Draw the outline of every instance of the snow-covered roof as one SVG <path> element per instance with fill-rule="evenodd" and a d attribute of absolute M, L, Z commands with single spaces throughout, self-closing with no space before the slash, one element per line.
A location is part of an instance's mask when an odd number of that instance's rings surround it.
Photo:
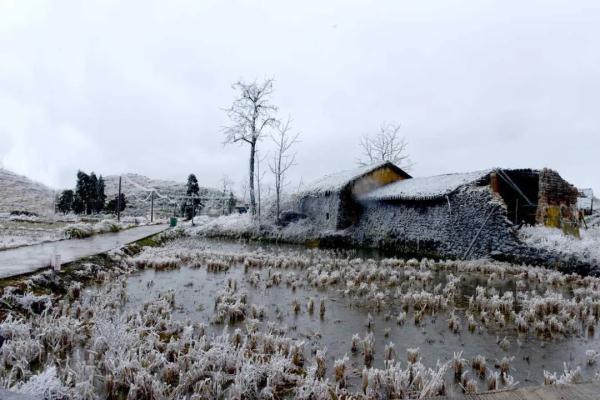
<path fill-rule="evenodd" d="M 428 200 L 440 198 L 453 192 L 463 186 L 475 183 L 479 181 L 493 171 L 492 169 L 465 173 L 456 173 L 425 177 L 420 177 L 398 181 L 394 182 L 368 193 L 361 197 L 361 200 Z"/>
<path fill-rule="evenodd" d="M 327 175 L 309 184 L 303 192 L 310 193 L 338 192 L 349 184 L 370 173 L 378 169 L 385 167 L 389 167 L 396 170 L 406 178 L 411 178 L 408 174 L 389 161 L 386 161 L 354 169 L 341 171 L 333 174 Z"/>

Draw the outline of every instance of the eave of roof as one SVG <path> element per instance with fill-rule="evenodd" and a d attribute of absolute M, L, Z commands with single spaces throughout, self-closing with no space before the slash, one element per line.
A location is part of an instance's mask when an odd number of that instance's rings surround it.
<path fill-rule="evenodd" d="M 393 169 L 406 180 L 412 177 L 403 170 L 391 162 L 387 161 L 386 161 L 350 170 L 341 171 L 333 174 L 327 175 L 311 183 L 302 193 L 324 193 L 328 192 L 332 193 L 341 191 L 345 187 L 366 175 L 381 168 L 388 167 Z"/>
<path fill-rule="evenodd" d="M 360 200 L 369 201 L 402 200 L 408 201 L 425 200 L 433 200 L 442 198 L 452 193 L 465 186 L 478 183 L 491 173 L 493 169 L 484 170 L 465 173 L 456 173 L 425 177 L 420 177 L 394 182 L 361 196 Z"/>

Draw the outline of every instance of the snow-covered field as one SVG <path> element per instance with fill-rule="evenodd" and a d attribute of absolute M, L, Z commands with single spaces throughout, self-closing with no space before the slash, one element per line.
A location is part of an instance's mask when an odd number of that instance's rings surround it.
<path fill-rule="evenodd" d="M 49 271 L 27 279 L 23 289 L 3 288 L 1 298 L 7 317 L 0 325 L 0 333 L 5 340 L 0 352 L 0 385 L 14 390 L 66 399 L 99 398 L 196 400 L 207 398 L 269 399 L 273 398 L 336 399 L 353 394 L 357 399 L 388 398 L 413 399 L 465 391 L 470 393 L 522 385 L 568 383 L 598 378 L 600 297 L 600 278 L 581 277 L 538 268 L 480 261 L 473 262 L 362 258 L 355 252 L 313 250 L 289 246 L 259 246 L 194 238 L 180 238 L 131 256 L 114 251 L 110 265 L 83 264 L 72 276 L 94 282 L 87 289 L 77 282 L 66 282 Z M 66 287 L 67 296 L 33 294 L 50 284 Z"/>
<path fill-rule="evenodd" d="M 54 217 L 16 216 L 0 215 L 0 250 L 72 238 L 81 238 L 103 233 L 114 232 L 136 226 L 147 224 L 148 220 L 141 217 L 124 217 L 119 224 L 113 219 L 91 220 L 87 222 L 81 222 L 79 217 L 71 215 L 58 215 Z"/>
<path fill-rule="evenodd" d="M 0 250 L 34 244 L 51 241 L 63 240 L 65 237 L 62 229 L 69 223 L 65 222 L 33 222 L 9 219 L 0 219 Z"/>

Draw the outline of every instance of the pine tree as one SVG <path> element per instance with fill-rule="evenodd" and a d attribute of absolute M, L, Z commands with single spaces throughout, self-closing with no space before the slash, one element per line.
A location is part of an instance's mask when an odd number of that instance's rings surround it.
<path fill-rule="evenodd" d="M 188 177 L 186 189 L 186 196 L 190 196 L 197 197 L 191 200 L 186 198 L 183 208 L 187 218 L 190 219 L 196 214 L 196 211 L 202 207 L 199 197 L 200 191 L 199 185 L 196 177 L 194 174 L 190 174 Z"/>
<path fill-rule="evenodd" d="M 74 200 L 73 205 L 73 211 L 78 214 L 80 214 L 86 211 L 86 209 L 89 197 L 89 185 L 90 177 L 85 173 L 81 171 L 77 171 L 77 180 Z"/>
<path fill-rule="evenodd" d="M 103 177 L 100 175 L 98 179 L 96 187 L 95 208 L 94 212 L 98 213 L 102 212 L 105 208 L 106 199 L 105 190 L 105 183 Z"/>
<path fill-rule="evenodd" d="M 117 209 L 117 203 L 118 203 L 117 199 L 117 195 L 107 203 L 105 208 L 107 212 L 116 213 Z M 126 197 L 125 197 L 124 193 L 120 193 L 120 210 L 121 212 L 125 210 L 127 203 Z"/>
<path fill-rule="evenodd" d="M 94 213 L 96 208 L 97 195 L 98 185 L 98 181 L 97 177 L 93 171 L 89 176 L 87 191 L 86 206 L 86 212 L 88 215 Z"/>
<path fill-rule="evenodd" d="M 74 213 L 79 214 L 85 212 L 85 203 L 79 194 L 75 194 L 72 205 L 72 209 Z"/>
<path fill-rule="evenodd" d="M 58 205 L 57 203 L 58 210 L 64 214 L 66 214 L 72 210 L 73 208 L 74 197 L 74 193 L 73 190 L 64 190 L 61 194 L 58 199 Z"/>

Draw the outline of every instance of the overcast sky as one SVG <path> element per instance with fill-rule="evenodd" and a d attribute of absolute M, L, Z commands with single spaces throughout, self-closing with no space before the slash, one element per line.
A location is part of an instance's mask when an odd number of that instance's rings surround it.
<path fill-rule="evenodd" d="M 238 183 L 247 177 L 247 147 L 223 144 L 221 129 L 228 121 L 222 109 L 231 104 L 234 94 L 229 85 L 238 79 L 275 78 L 274 100 L 282 117 L 291 116 L 301 136 L 293 179 L 307 182 L 331 172 L 354 167 L 361 135 L 376 130 L 383 121 L 400 122 L 414 165 L 411 174 L 418 176 L 495 167 L 551 167 L 577 186 L 600 188 L 600 1 L 507 0 L 495 1 L 353 1 L 240 1 L 54 1 L 0 0 L 0 159 L 4 167 L 56 187 L 73 186 L 77 168 L 106 175 L 129 172 L 182 181 L 193 171 L 203 185 L 217 185 L 225 173 Z M 265 153 L 272 147 L 267 140 L 260 145 Z"/>

